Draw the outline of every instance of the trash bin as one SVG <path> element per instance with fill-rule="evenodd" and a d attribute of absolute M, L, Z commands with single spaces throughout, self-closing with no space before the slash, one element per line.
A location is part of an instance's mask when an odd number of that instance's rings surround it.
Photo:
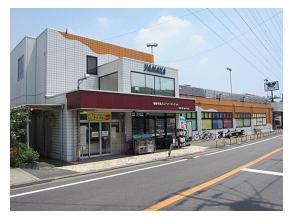
<path fill-rule="evenodd" d="M 138 135 L 133 135 L 132 140 L 133 147 L 134 153 L 134 154 L 138 154 L 149 153 L 155 152 L 155 141 L 150 134 L 140 134 Z"/>

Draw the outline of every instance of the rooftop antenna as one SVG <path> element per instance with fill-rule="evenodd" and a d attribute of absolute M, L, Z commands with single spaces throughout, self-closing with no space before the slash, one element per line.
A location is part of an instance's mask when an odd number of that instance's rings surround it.
<path fill-rule="evenodd" d="M 68 34 L 68 29 L 66 28 L 65 34 Z"/>

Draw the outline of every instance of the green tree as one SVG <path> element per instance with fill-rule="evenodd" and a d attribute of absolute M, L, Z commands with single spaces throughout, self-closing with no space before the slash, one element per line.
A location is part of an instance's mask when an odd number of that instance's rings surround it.
<path fill-rule="evenodd" d="M 10 165 L 13 167 L 21 166 L 23 164 L 30 163 L 34 163 L 38 161 L 40 154 L 32 148 L 27 146 L 26 143 L 26 127 L 27 121 L 30 117 L 31 113 L 29 108 L 20 108 L 18 109 L 12 109 L 10 112 Z"/>
<path fill-rule="evenodd" d="M 10 147 L 17 147 L 19 143 L 26 143 L 26 123 L 30 116 L 30 109 L 28 108 L 20 108 L 18 109 L 12 109 L 10 112 Z"/>

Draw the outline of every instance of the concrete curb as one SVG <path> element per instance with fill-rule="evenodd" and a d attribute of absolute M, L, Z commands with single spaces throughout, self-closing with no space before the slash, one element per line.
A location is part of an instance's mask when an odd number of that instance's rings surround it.
<path fill-rule="evenodd" d="M 11 189 L 15 189 L 17 188 L 29 186 L 39 184 L 50 182 L 62 179 L 76 177 L 86 175 L 114 170 L 118 169 L 127 168 L 133 166 L 141 165 L 155 162 L 164 161 L 171 159 L 181 158 L 195 154 L 199 154 L 204 152 L 204 153 L 209 151 L 208 149 L 203 151 L 198 152 L 185 154 L 178 156 L 173 156 L 167 157 L 163 159 L 159 159 L 147 161 L 146 162 L 134 163 L 127 165 L 120 166 L 116 167 L 113 167 L 105 169 L 97 170 L 86 172 L 81 172 L 79 173 L 62 176 L 47 178 L 38 180 L 33 182 L 29 182 L 20 184 L 11 185 L 10 188 Z"/>
<path fill-rule="evenodd" d="M 79 173 L 62 176 L 48 178 L 42 179 L 32 182 L 25 183 L 12 185 L 11 184 L 10 189 L 14 189 L 24 187 L 40 184 L 47 183 L 58 180 L 63 179 L 81 176 L 93 174 L 103 172 L 119 169 L 126 168 L 133 166 L 141 165 L 155 162 L 164 161 L 171 159 L 181 158 L 184 157 L 192 155 L 197 154 L 201 155 L 202 153 L 213 152 L 212 150 L 222 149 L 222 147 L 218 148 L 214 147 L 210 147 L 205 150 L 195 153 L 191 153 L 185 154 L 178 156 L 173 156 L 167 157 L 164 159 L 160 159 L 152 160 L 144 162 L 138 163 L 134 163 L 132 164 L 115 167 L 104 169 L 86 172 L 81 172 Z M 239 145 L 240 144 L 235 144 L 231 145 L 227 145 L 226 147 L 231 147 Z M 246 142 L 244 143 L 248 143 L 250 142 Z"/>

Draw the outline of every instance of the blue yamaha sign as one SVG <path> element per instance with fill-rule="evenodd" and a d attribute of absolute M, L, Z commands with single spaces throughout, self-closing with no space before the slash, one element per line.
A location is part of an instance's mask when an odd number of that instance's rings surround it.
<path fill-rule="evenodd" d="M 144 71 L 151 72 L 159 74 L 163 74 L 163 76 L 166 72 L 166 69 L 163 67 L 158 66 L 150 64 L 144 64 Z"/>

